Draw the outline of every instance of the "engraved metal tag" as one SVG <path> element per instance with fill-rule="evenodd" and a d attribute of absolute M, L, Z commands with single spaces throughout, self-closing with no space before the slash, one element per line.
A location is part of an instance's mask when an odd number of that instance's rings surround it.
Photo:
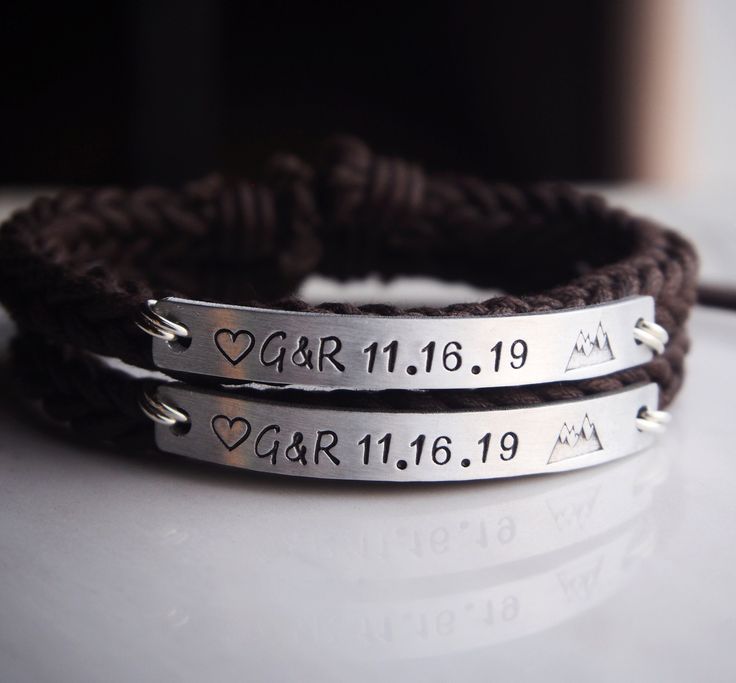
<path fill-rule="evenodd" d="M 556 312 L 500 317 L 385 317 L 304 313 L 219 305 L 171 298 L 159 301 L 156 310 L 166 318 L 186 326 L 190 333 L 189 346 L 153 339 L 153 357 L 157 368 L 242 382 L 248 381 L 309 387 L 354 389 L 358 390 L 468 388 L 514 386 L 597 377 L 650 361 L 653 351 L 634 340 L 633 331 L 639 319 L 654 320 L 654 302 L 651 297 L 639 296 L 591 307 Z"/>
<path fill-rule="evenodd" d="M 174 384 L 159 387 L 158 398 L 190 415 L 189 431 L 156 425 L 156 444 L 162 450 L 198 459 L 242 468 L 288 475 L 337 479 L 403 481 L 430 481 L 484 479 L 553 472 L 587 467 L 628 455 L 649 446 L 655 437 L 636 428 L 636 419 L 641 407 L 657 407 L 658 387 L 652 383 L 597 397 L 525 408 L 467 412 L 427 413 L 353 411 L 288 405 L 241 397 L 234 393 L 215 392 Z"/>

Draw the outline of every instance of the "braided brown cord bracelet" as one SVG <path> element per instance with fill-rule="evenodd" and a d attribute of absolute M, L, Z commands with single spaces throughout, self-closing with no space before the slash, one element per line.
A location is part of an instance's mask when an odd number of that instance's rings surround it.
<path fill-rule="evenodd" d="M 652 414 L 669 404 L 680 387 L 688 341 L 685 323 L 696 296 L 697 262 L 693 247 L 676 233 L 607 205 L 602 199 L 557 184 L 520 189 L 457 175 L 429 175 L 408 162 L 375 156 L 365 145 L 349 137 L 329 141 L 321 160 L 312 168 L 291 155 L 274 156 L 263 185 L 211 177 L 175 192 L 161 189 L 72 191 L 39 200 L 11 217 L 0 231 L 0 297 L 24 333 L 181 377 L 214 383 L 253 382 L 333 389 L 377 390 L 370 399 L 333 394 L 339 406 L 367 400 L 373 410 L 434 412 L 546 406 L 576 399 L 618 396 L 656 383 L 646 402 Z M 291 455 L 274 462 L 257 451 L 255 423 L 222 411 L 205 420 L 219 453 L 209 458 L 258 469 L 301 466 L 303 475 L 382 479 L 372 464 L 383 446 L 380 464 L 405 478 L 469 478 L 505 475 L 476 469 L 475 459 L 455 457 L 458 470 L 447 476 L 449 435 L 412 439 L 411 457 L 392 457 L 380 434 L 339 436 L 334 429 L 291 429 Z M 419 274 L 500 289 L 508 293 L 480 302 L 406 309 L 388 305 L 308 304 L 292 295 L 305 277 L 316 272 L 342 280 L 377 273 L 384 277 Z M 182 423 L 203 403 L 224 406 L 228 399 L 178 397 L 179 408 L 157 397 L 143 402 L 146 413 L 169 428 Z M 516 431 L 504 428 L 500 434 L 477 439 L 485 464 L 494 448 L 511 474 L 543 470 L 539 464 L 515 473 L 523 443 Z M 334 462 L 338 438 L 360 442 L 365 475 Z M 567 442 L 602 430 L 585 415 L 553 428 Z M 577 451 L 574 457 L 543 456 L 544 464 L 591 465 L 597 460 Z M 184 454 L 208 447 L 199 431 Z M 432 453 L 435 470 L 421 469 Z M 603 446 L 610 458 L 624 454 Z"/>

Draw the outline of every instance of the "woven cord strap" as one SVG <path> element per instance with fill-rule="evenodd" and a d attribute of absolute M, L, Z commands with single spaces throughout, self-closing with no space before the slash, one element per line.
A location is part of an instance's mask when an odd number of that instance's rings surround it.
<path fill-rule="evenodd" d="M 374 155 L 363 143 L 351 138 L 335 138 L 327 142 L 321 159 L 312 168 L 292 155 L 276 155 L 269 164 L 266 180 L 261 184 L 212 176 L 173 192 L 159 188 L 76 190 L 37 200 L 27 209 L 17 212 L 0 228 L 0 298 L 24 332 L 40 334 L 52 341 L 119 358 L 139 366 L 152 368 L 150 340 L 132 323 L 146 299 L 177 296 L 291 310 L 394 316 L 414 312 L 429 316 L 485 316 L 577 308 L 639 294 L 654 296 L 658 321 L 672 338 L 665 353 L 642 367 L 600 379 L 560 385 L 560 393 L 602 391 L 634 381 L 656 381 L 662 389 L 662 406 L 670 402 L 682 382 L 682 360 L 689 344 L 684 325 L 696 297 L 697 261 L 692 245 L 676 233 L 608 206 L 602 199 L 558 184 L 519 189 L 460 175 L 429 175 L 412 163 Z M 303 279 L 315 271 L 343 280 L 377 272 L 384 276 L 420 274 L 467 281 L 480 287 L 498 287 L 511 293 L 479 302 L 409 309 L 389 305 L 309 304 L 290 295 Z M 487 399 L 501 395 L 505 404 L 535 403 L 549 389 L 521 387 L 479 393 Z"/>

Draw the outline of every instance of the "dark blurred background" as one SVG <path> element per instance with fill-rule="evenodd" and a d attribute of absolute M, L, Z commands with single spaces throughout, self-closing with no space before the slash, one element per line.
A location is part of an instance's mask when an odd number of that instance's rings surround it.
<path fill-rule="evenodd" d="M 0 184 L 121 183 L 161 182 L 171 184 L 217 169 L 234 174 L 255 174 L 271 151 L 288 149 L 309 155 L 326 133 L 347 132 L 363 136 L 374 148 L 419 159 L 431 167 L 460 169 L 508 180 L 559 178 L 578 180 L 619 180 L 635 173 L 635 120 L 631 106 L 639 86 L 632 63 L 640 37 L 643 0 L 567 0 L 559 2 L 464 2 L 320 5 L 311 3 L 254 3 L 201 0 L 169 2 L 141 1 L 87 5 L 68 3 L 3 3 L 0 25 Z"/>

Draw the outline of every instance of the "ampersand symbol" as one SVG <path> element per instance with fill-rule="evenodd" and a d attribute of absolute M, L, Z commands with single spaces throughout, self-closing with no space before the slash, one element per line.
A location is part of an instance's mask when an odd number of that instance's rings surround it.
<path fill-rule="evenodd" d="M 308 349 L 309 339 L 305 336 L 301 336 L 298 341 L 298 346 L 292 355 L 291 358 L 293 364 L 299 367 L 306 367 L 310 369 L 313 369 L 312 358 L 312 351 Z M 300 357 L 300 361 L 296 359 Z"/>
<path fill-rule="evenodd" d="M 285 451 L 285 457 L 292 462 L 300 462 L 304 465 L 306 465 L 306 446 L 303 445 L 303 433 L 296 431 L 293 436 L 292 442 Z M 291 451 L 296 455 L 289 455 Z"/>

